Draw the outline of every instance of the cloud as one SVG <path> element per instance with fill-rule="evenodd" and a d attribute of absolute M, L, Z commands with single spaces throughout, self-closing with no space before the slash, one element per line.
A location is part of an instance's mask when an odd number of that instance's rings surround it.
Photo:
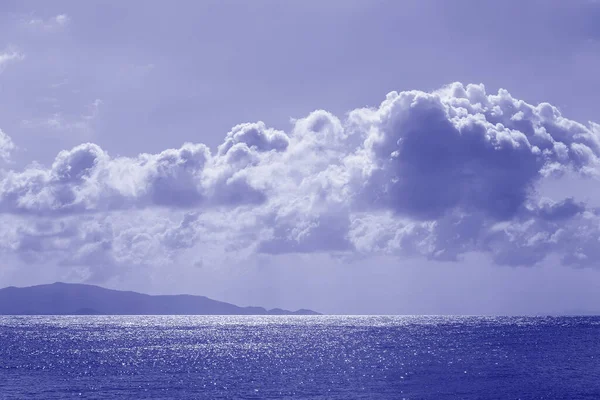
<path fill-rule="evenodd" d="M 378 107 L 351 110 L 343 120 L 321 109 L 294 121 L 289 133 L 269 128 L 262 122 L 237 124 L 214 151 L 202 144 L 187 143 L 177 149 L 129 157 L 113 157 L 97 145 L 90 142 L 59 153 L 50 167 L 33 165 L 21 171 L 6 171 L 0 182 L 0 212 L 12 218 L 33 221 L 44 220 L 59 230 L 49 233 L 31 222 L 27 231 L 4 235 L 20 245 L 4 245 L 5 249 L 26 254 L 58 254 L 62 264 L 86 266 L 94 271 L 95 260 L 103 265 L 101 272 L 88 274 L 101 280 L 130 265 L 176 264 L 185 259 L 205 265 L 222 257 L 244 257 L 256 253 L 330 253 L 351 257 L 379 254 L 408 254 L 452 262 L 471 252 L 485 252 L 499 265 L 532 265 L 555 253 L 566 265 L 597 266 L 600 231 L 600 213 L 567 193 L 564 198 L 543 199 L 536 190 L 542 182 L 573 173 L 597 183 L 600 151 L 600 126 L 594 123 L 582 124 L 564 117 L 556 107 L 546 103 L 533 105 L 512 97 L 505 89 L 489 95 L 484 86 L 455 83 L 430 93 L 418 91 L 391 92 Z"/>
<path fill-rule="evenodd" d="M 54 19 L 58 25 L 64 26 L 70 22 L 70 18 L 68 15 L 64 14 L 58 14 Z"/>
<path fill-rule="evenodd" d="M 566 235 L 580 236 L 576 222 L 585 214 L 586 221 L 598 221 L 598 215 L 570 197 L 555 203 L 537 204 L 536 187 L 542 180 L 571 171 L 587 176 L 597 176 L 600 133 L 596 124 L 584 125 L 564 118 L 558 109 L 546 103 L 534 106 L 513 98 L 503 89 L 496 95 L 486 95 L 483 85 L 454 84 L 434 93 L 411 92 L 391 93 L 379 108 L 357 110 L 350 113 L 349 120 L 356 130 L 367 133 L 364 148 L 371 170 L 357 196 L 362 209 L 392 213 L 391 223 L 396 234 L 369 231 L 375 247 L 421 253 L 432 259 L 455 260 L 461 255 L 473 251 L 490 252 L 498 264 L 529 265 L 540 261 L 553 250 L 562 254 L 572 252 L 574 243 L 556 235 L 559 229 L 565 229 Z M 599 229 L 589 229 L 585 239 L 598 240 Z"/>
<path fill-rule="evenodd" d="M 13 62 L 20 61 L 25 58 L 24 54 L 13 48 L 7 48 L 4 52 L 0 52 L 0 74 L 7 65 Z"/>
<path fill-rule="evenodd" d="M 582 173 L 596 171 L 600 149 L 599 137 L 590 128 L 563 118 L 557 109 L 548 104 L 532 106 L 512 98 L 508 92 L 501 90 L 498 95 L 486 96 L 482 86 L 451 85 L 442 92 L 428 94 L 417 92 L 391 93 L 378 110 L 355 110 L 349 118 L 364 132 L 371 131 L 365 141 L 365 149 L 371 162 L 376 168 L 366 182 L 364 194 L 366 202 L 415 218 L 429 220 L 440 218 L 448 212 L 457 209 L 467 212 L 482 212 L 489 218 L 504 220 L 515 216 L 524 205 L 539 179 L 550 174 L 572 169 Z"/>
<path fill-rule="evenodd" d="M 15 148 L 15 146 L 11 138 L 5 133 L 0 129 L 0 161 L 8 162 L 11 153 Z"/>
<path fill-rule="evenodd" d="M 32 127 L 45 129 L 47 131 L 61 133 L 59 134 L 70 133 L 75 134 L 79 137 L 91 137 L 94 130 L 94 124 L 99 115 L 102 104 L 102 99 L 95 99 L 92 103 L 87 106 L 85 111 L 79 114 L 65 114 L 61 112 L 57 112 L 45 118 L 30 120 L 22 120 L 23 127 Z M 50 98 L 46 101 L 57 102 L 55 98 Z"/>
<path fill-rule="evenodd" d="M 31 28 L 36 29 L 47 31 L 51 31 L 63 28 L 67 26 L 71 22 L 71 18 L 65 14 L 60 14 L 53 17 L 47 19 L 37 18 L 33 18 L 26 21 L 27 26 Z"/>
<path fill-rule="evenodd" d="M 141 154 L 136 158 L 119 157 L 113 158 L 96 144 L 87 143 L 59 153 L 49 169 L 34 165 L 20 172 L 8 171 L 0 183 L 0 212 L 30 215 L 67 215 L 79 213 L 90 213 L 135 208 L 161 207 L 178 208 L 235 206 L 242 204 L 259 204 L 265 200 L 265 193 L 249 184 L 246 169 L 259 162 L 261 151 L 254 146 L 249 147 L 244 143 L 234 146 L 222 155 L 212 156 L 208 147 L 202 144 L 186 144 L 178 149 L 169 149 L 157 154 Z"/>

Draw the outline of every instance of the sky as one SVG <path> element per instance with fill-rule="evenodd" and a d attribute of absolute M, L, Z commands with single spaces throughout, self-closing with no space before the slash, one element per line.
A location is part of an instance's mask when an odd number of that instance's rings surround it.
<path fill-rule="evenodd" d="M 61 281 L 86 283 L 156 294 L 191 293 L 244 305 L 309 309 L 338 314 L 526 314 L 600 311 L 600 26 L 600 2 L 588 0 L 473 1 L 293 0 L 147 2 L 143 1 L 7 1 L 0 2 L 0 286 L 24 286 Z"/>

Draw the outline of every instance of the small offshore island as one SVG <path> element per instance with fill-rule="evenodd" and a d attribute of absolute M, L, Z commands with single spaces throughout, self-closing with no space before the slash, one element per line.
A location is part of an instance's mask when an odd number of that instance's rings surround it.
<path fill-rule="evenodd" d="M 0 289 L 0 315 L 320 315 L 320 313 L 305 309 L 290 311 L 277 308 L 268 310 L 262 307 L 242 307 L 232 304 L 211 299 L 204 296 L 186 295 L 151 295 L 128 291 L 119 291 L 92 285 L 63 283 L 57 283 L 18 288 L 13 286 Z"/>

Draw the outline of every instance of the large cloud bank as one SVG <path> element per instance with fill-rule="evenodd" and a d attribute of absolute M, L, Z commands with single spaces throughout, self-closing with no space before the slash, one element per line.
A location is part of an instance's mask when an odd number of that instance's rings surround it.
<path fill-rule="evenodd" d="M 0 182 L 0 218 L 12 223 L 3 227 L 0 251 L 13 252 L 30 261 L 56 259 L 63 264 L 85 266 L 99 279 L 120 266 L 172 261 L 183 254 L 194 259 L 198 254 L 328 252 L 359 256 L 371 254 L 419 254 L 433 259 L 456 260 L 467 252 L 486 252 L 499 264 L 532 265 L 554 253 L 566 264 L 580 266 L 595 265 L 600 252 L 600 220 L 598 212 L 566 193 L 563 198 L 544 199 L 536 191 L 542 180 L 568 173 L 596 179 L 600 164 L 600 126 L 591 122 L 586 125 L 564 118 L 556 107 L 546 103 L 534 105 L 513 98 L 505 89 L 488 95 L 483 86 L 455 83 L 432 93 L 417 91 L 391 92 L 378 107 L 353 110 L 341 119 L 321 109 L 295 121 L 289 133 L 269 128 L 262 122 L 236 125 L 214 151 L 202 144 L 188 143 L 177 149 L 132 157 L 113 157 L 92 142 L 59 153 L 49 168 L 33 165 L 21 171 L 3 171 Z M 8 154 L 6 149 L 11 139 L 0 134 L 0 157 Z"/>

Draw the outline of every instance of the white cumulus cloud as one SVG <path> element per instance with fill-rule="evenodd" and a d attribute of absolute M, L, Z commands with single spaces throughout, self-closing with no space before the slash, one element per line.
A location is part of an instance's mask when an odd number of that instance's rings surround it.
<path fill-rule="evenodd" d="M 600 129 L 596 123 L 583 124 L 564 117 L 556 107 L 546 103 L 534 105 L 512 97 L 505 89 L 489 95 L 484 86 L 455 83 L 433 92 L 410 91 L 389 93 L 380 106 L 353 110 L 342 119 L 320 109 L 294 122 L 289 133 L 273 129 L 260 122 L 236 125 L 214 151 L 200 143 L 188 143 L 179 148 L 133 157 L 113 157 L 97 145 L 90 142 L 59 153 L 50 167 L 35 165 L 19 171 L 6 171 L 0 182 L 0 213 L 21 220 L 21 228 L 4 234 L 3 249 L 31 259 L 53 257 L 61 264 L 89 268 L 90 279 L 104 279 L 132 266 L 168 264 L 184 258 L 205 264 L 216 257 L 240 257 L 254 253 L 303 253 L 326 252 L 355 257 L 371 254 L 413 254 L 439 260 L 456 260 L 470 252 L 486 252 L 497 264 L 530 265 L 543 261 L 550 254 L 558 255 L 566 265 L 595 266 L 599 255 L 600 213 L 566 192 L 563 198 L 545 199 L 538 194 L 539 183 L 566 173 L 579 175 L 597 183 L 600 151 Z"/>

